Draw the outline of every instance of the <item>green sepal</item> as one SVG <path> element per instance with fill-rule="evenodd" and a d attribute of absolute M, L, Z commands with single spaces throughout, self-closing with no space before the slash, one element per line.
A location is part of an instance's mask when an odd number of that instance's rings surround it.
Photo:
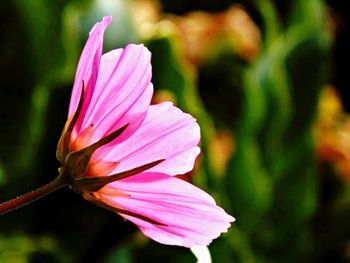
<path fill-rule="evenodd" d="M 71 134 L 80 114 L 83 105 L 84 97 L 84 88 L 85 86 L 83 81 L 82 85 L 81 94 L 77 108 L 77 109 L 74 114 L 72 119 L 69 124 L 69 125 L 66 130 L 63 131 L 58 143 L 56 154 L 56 158 L 62 163 L 70 152 L 70 148 Z"/>
<path fill-rule="evenodd" d="M 160 160 L 155 161 L 135 168 L 122 172 L 107 176 L 90 177 L 76 178 L 74 181 L 73 185 L 73 189 L 78 192 L 93 192 L 97 191 L 107 184 L 112 182 L 126 178 L 142 172 L 147 170 L 155 166 L 164 161 L 164 159 L 160 159 Z"/>

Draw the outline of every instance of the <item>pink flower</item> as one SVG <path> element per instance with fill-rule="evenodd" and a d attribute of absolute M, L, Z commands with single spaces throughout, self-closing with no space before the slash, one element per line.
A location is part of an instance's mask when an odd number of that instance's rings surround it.
<path fill-rule="evenodd" d="M 226 232 L 234 218 L 226 214 L 224 210 L 216 205 L 212 197 L 198 188 L 173 176 L 185 173 L 193 169 L 194 162 L 201 149 L 197 146 L 200 139 L 200 129 L 195 119 L 190 115 L 183 112 L 168 102 L 150 106 L 153 89 L 151 78 L 150 52 L 142 45 L 131 44 L 122 49 L 116 49 L 102 55 L 103 34 L 113 18 L 105 16 L 102 21 L 96 24 L 91 31 L 78 65 L 69 108 L 69 116 L 58 146 L 57 157 L 61 163 L 60 173 L 71 186 L 88 200 L 98 205 L 116 212 L 126 219 L 134 222 L 145 235 L 161 243 L 189 247 L 196 245 L 206 245 L 223 232 Z"/>

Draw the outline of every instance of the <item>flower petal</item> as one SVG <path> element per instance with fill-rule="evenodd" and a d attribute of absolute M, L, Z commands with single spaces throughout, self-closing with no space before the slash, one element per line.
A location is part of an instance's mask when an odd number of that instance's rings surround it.
<path fill-rule="evenodd" d="M 127 128 L 123 133 L 113 144 L 117 143 L 124 140 L 132 134 L 142 123 L 146 115 L 153 93 L 153 86 L 151 82 L 151 66 L 150 61 L 151 55 L 147 48 L 142 45 L 137 45 L 131 44 L 122 49 L 118 49 L 102 55 L 100 69 L 94 92 L 89 107 L 86 112 L 81 131 L 90 126 L 94 126 L 94 131 L 90 139 L 90 143 L 94 142 L 123 126 L 128 124 Z"/>
<path fill-rule="evenodd" d="M 99 190 L 95 195 L 99 200 L 118 209 L 124 210 L 128 211 L 128 215 L 120 213 L 122 216 L 136 224 L 145 235 L 163 244 L 176 245 L 190 247 L 197 245 L 208 245 L 211 241 L 219 236 L 222 232 L 226 232 L 234 218 L 229 215 L 221 208 L 216 205 L 214 200 L 206 193 L 200 189 L 180 179 L 164 174 L 147 172 L 114 182 Z"/>
<path fill-rule="evenodd" d="M 101 22 L 96 23 L 90 32 L 89 37 L 87 41 L 80 57 L 75 77 L 70 103 L 68 116 L 72 116 L 76 110 L 80 97 L 82 88 L 84 83 L 85 89 L 84 104 L 81 112 L 84 114 L 88 106 L 93 93 L 97 78 L 99 69 L 100 59 L 102 53 L 103 39 L 104 32 L 109 24 L 111 23 L 113 17 L 104 17 Z M 79 118 L 76 126 L 80 128 L 81 124 L 82 118 Z"/>
<path fill-rule="evenodd" d="M 190 115 L 183 112 L 168 102 L 159 104 L 150 106 L 146 118 L 140 127 L 131 137 L 119 144 L 114 146 L 104 158 L 108 161 L 118 161 L 119 164 L 113 173 L 120 172 L 124 170 L 128 170 L 141 165 L 152 162 L 156 160 L 166 159 L 161 163 L 149 170 L 155 172 L 160 172 L 172 175 L 183 174 L 193 169 L 194 162 L 200 151 L 199 147 L 197 147 L 200 137 L 200 129 L 195 119 Z"/>

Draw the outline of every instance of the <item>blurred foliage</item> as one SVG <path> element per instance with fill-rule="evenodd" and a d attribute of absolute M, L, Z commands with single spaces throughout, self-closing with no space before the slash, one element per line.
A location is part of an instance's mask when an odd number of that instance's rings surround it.
<path fill-rule="evenodd" d="M 77 61 L 88 32 L 92 25 L 104 15 L 113 15 L 114 19 L 105 36 L 105 51 L 132 42 L 143 42 L 152 50 L 153 80 L 156 90 L 154 101 L 171 100 L 177 105 L 197 118 L 202 130 L 201 155 L 191 178 L 193 182 L 213 195 L 218 203 L 237 219 L 227 234 L 214 241 L 210 248 L 213 262 L 345 262 L 350 259 L 350 196 L 348 170 L 350 132 L 341 107 L 337 108 L 339 113 L 330 117 L 332 125 L 321 125 L 329 110 L 320 110 L 316 119 L 321 91 L 337 75 L 331 67 L 332 56 L 331 48 L 337 40 L 334 36 L 334 22 L 337 18 L 322 0 L 260 1 L 170 1 L 115 0 L 57 1 L 12 0 L 0 2 L 0 23 L 3 36 L 0 45 L 0 197 L 5 200 L 47 182 L 56 176 L 58 164 L 55 158 L 55 147 L 66 118 L 69 98 Z M 62 190 L 30 206 L 2 216 L 0 222 L 0 262 L 194 262 L 195 258 L 188 249 L 160 245 L 139 234 L 134 226 L 112 213 L 94 206 L 68 190 Z M 328 102 L 327 97 L 321 97 L 321 107 L 324 103 L 341 104 L 340 100 Z"/>

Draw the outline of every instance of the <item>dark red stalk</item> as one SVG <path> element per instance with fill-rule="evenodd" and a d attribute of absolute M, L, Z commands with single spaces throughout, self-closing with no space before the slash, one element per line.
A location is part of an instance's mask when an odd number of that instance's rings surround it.
<path fill-rule="evenodd" d="M 59 176 L 53 181 L 37 189 L 7 201 L 0 204 L 0 215 L 11 211 L 26 205 L 45 196 L 46 195 L 55 191 L 67 185 L 64 181 L 63 181 L 61 176 Z"/>

